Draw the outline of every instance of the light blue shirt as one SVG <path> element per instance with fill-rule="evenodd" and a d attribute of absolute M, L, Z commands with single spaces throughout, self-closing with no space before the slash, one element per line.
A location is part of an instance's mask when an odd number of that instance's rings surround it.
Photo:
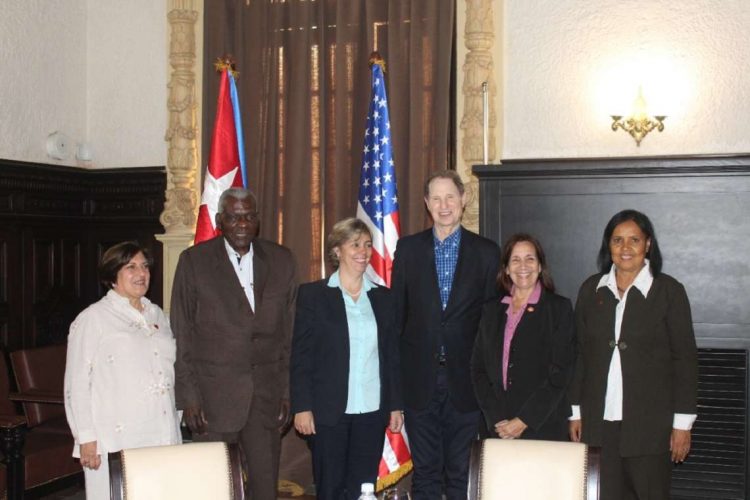
<path fill-rule="evenodd" d="M 358 300 L 354 301 L 341 285 L 338 270 L 329 277 L 327 285 L 333 288 L 340 288 L 345 305 L 349 338 L 349 371 L 347 404 L 345 412 L 349 414 L 356 414 L 377 411 L 380 406 L 380 380 L 377 323 L 367 292 L 375 286 L 363 275 L 363 287 Z"/>

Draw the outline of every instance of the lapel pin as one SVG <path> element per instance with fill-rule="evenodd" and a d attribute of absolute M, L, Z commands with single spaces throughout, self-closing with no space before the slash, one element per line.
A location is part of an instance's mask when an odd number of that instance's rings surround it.
<path fill-rule="evenodd" d="M 535 308 L 532 306 L 528 306 L 527 309 L 528 312 L 534 312 Z"/>

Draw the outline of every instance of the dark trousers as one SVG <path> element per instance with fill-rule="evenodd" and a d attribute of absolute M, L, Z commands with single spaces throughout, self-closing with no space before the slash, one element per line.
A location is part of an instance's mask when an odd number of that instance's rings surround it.
<path fill-rule="evenodd" d="M 620 453 L 620 434 L 621 422 L 604 421 L 602 438 L 601 475 L 601 500 L 668 500 L 670 496 L 671 464 L 669 451 L 661 454 L 630 457 L 622 457 Z"/>
<path fill-rule="evenodd" d="M 480 411 L 460 412 L 451 403 L 448 391 L 445 370 L 439 369 L 435 393 L 426 408 L 419 410 L 406 408 L 405 415 L 406 430 L 408 434 L 414 469 L 412 481 L 412 500 L 434 500 L 442 498 L 443 490 L 448 500 L 466 499 L 470 452 L 470 448 L 478 433 L 480 418 Z"/>
<path fill-rule="evenodd" d="M 379 464 L 383 450 L 385 434 L 385 422 L 380 411 L 361 414 L 344 414 L 336 425 L 328 426 L 316 423 L 316 433 L 310 439 L 313 463 L 313 472 L 318 500 L 355 500 L 360 496 L 362 482 L 376 483 Z"/>
<path fill-rule="evenodd" d="M 256 405 L 252 405 L 244 427 L 237 432 L 226 433 L 210 432 L 199 436 L 193 435 L 193 441 L 221 441 L 231 443 L 239 442 L 241 448 L 244 454 L 247 466 L 247 491 L 248 497 L 254 500 L 276 500 L 279 470 L 280 450 L 280 435 L 277 428 L 268 428 L 263 425 L 262 416 L 257 409 L 252 408 Z"/>

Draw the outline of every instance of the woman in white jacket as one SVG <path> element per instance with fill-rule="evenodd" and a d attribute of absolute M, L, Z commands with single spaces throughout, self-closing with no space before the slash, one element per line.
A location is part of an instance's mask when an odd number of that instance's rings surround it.
<path fill-rule="evenodd" d="M 147 251 L 135 242 L 123 242 L 112 247 L 103 254 L 99 267 L 100 279 L 109 290 L 106 296 L 80 313 L 70 327 L 65 378 L 65 405 L 67 418 L 75 440 L 73 456 L 79 458 L 84 469 L 87 500 L 109 499 L 109 478 L 107 453 L 129 448 L 181 443 L 178 413 L 175 408 L 174 381 L 175 340 L 163 311 L 145 297 L 149 285 L 151 260 Z"/>

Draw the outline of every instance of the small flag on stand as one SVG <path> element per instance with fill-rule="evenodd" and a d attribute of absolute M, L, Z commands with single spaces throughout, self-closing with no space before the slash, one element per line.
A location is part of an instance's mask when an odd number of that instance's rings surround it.
<path fill-rule="evenodd" d="M 235 79 L 237 75 L 229 58 L 219 58 L 215 64 L 215 68 L 221 75 L 216 113 L 208 163 L 198 216 L 194 242 L 196 244 L 214 237 L 219 234 L 215 226 L 215 217 L 218 210 L 218 201 L 222 192 L 231 187 L 247 187 L 247 179 L 244 154 L 244 143 L 241 124 L 239 102 Z"/>
<path fill-rule="evenodd" d="M 370 59 L 372 75 L 372 93 L 366 123 L 358 201 L 357 216 L 368 225 L 373 237 L 372 257 L 366 273 L 370 280 L 381 285 L 390 286 L 392 265 L 400 230 L 396 179 L 392 152 L 391 135 L 388 106 L 384 77 L 384 60 L 374 51 Z M 394 484 L 413 469 L 406 430 L 402 429 L 402 433 L 396 434 L 386 430 L 383 454 L 379 468 L 377 486 L 378 491 Z"/>

